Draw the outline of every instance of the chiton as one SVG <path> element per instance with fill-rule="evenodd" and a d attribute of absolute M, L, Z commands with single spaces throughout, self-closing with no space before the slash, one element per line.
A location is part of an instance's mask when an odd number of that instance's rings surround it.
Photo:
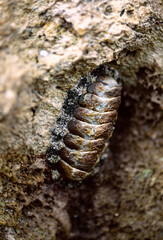
<path fill-rule="evenodd" d="M 78 105 L 73 111 L 72 117 L 68 122 L 66 126 L 66 134 L 60 137 L 62 142 L 62 146 L 57 153 L 58 157 L 57 164 L 57 169 L 63 177 L 68 179 L 75 180 L 82 180 L 93 174 L 95 168 L 98 164 L 101 156 L 108 145 L 108 141 L 111 137 L 118 114 L 118 110 L 121 100 L 121 87 L 117 81 L 114 77 L 107 75 L 102 76 L 98 76 L 95 82 L 91 83 L 87 87 L 86 93 L 80 95 L 78 101 Z"/>

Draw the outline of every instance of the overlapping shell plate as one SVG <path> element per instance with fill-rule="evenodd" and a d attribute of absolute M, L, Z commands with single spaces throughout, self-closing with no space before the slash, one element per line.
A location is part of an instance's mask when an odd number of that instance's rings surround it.
<path fill-rule="evenodd" d="M 121 87 L 118 83 L 114 78 L 107 75 L 99 76 L 96 81 L 88 85 L 87 88 L 86 93 L 80 95 L 78 100 L 78 104 L 73 111 L 73 115 L 66 125 L 66 133 L 61 138 L 62 146 L 57 153 L 59 157 L 57 164 L 57 168 L 62 176 L 69 179 L 74 180 L 83 180 L 94 172 L 94 168 L 96 167 L 100 160 L 100 158 L 105 149 L 108 144 L 108 141 L 112 135 L 114 125 L 118 115 L 117 111 L 121 101 Z"/>

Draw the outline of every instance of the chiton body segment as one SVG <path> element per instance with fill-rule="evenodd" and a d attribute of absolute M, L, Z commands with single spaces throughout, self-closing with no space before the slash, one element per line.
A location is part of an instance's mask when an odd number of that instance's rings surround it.
<path fill-rule="evenodd" d="M 97 78 L 96 82 L 94 82 L 87 87 L 87 92 L 79 97 L 79 107 L 76 108 L 73 114 L 73 116 L 70 120 L 67 125 L 68 133 L 63 137 L 63 141 L 64 145 L 59 152 L 60 159 L 57 164 L 59 171 L 63 177 L 73 180 L 82 180 L 84 179 L 93 173 L 94 169 L 97 165 L 104 150 L 108 145 L 108 141 L 112 135 L 114 125 L 117 118 L 118 113 L 117 111 L 121 101 L 121 87 L 115 79 L 109 76 L 102 76 Z"/>

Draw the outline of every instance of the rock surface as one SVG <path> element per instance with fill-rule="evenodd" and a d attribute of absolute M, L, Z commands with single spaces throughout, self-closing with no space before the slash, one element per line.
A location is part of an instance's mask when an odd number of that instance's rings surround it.
<path fill-rule="evenodd" d="M 163 6 L 161 0 L 139 0 L 83 1 L 77 0 L 57 1 L 53 0 L 45 1 L 38 1 L 30 0 L 20 1 L 0 0 L 0 134 L 0 239 L 14 240 L 21 239 L 51 239 L 55 240 L 68 239 L 73 240 L 77 239 L 124 240 L 163 240 L 163 92 L 163 24 Z M 114 134 L 110 143 L 110 151 L 108 160 L 104 162 L 98 174 L 82 183 L 72 183 L 65 181 L 54 181 L 51 176 L 51 168 L 46 161 L 46 152 L 49 146 L 50 132 L 60 112 L 67 90 L 71 88 L 84 76 L 100 65 L 109 62 L 117 68 L 121 76 L 123 84 L 122 102 L 119 113 L 119 117 Z"/>

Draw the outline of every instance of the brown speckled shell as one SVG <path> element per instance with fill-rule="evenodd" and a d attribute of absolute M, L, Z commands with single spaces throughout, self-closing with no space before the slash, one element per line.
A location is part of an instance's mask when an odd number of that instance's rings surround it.
<path fill-rule="evenodd" d="M 82 180 L 91 175 L 95 166 L 99 163 L 100 157 L 108 143 L 108 139 L 112 136 L 113 128 L 118 115 L 117 111 L 121 101 L 121 88 L 115 79 L 109 76 L 102 76 L 97 79 L 97 81 L 89 85 L 87 89 L 87 93 L 80 96 L 79 101 L 80 107 L 76 108 L 74 112 L 74 117 L 68 122 L 67 127 L 69 132 L 63 137 L 64 147 L 60 150 L 59 154 L 61 159 L 59 160 L 58 165 L 61 175 L 65 178 L 73 180 Z"/>

